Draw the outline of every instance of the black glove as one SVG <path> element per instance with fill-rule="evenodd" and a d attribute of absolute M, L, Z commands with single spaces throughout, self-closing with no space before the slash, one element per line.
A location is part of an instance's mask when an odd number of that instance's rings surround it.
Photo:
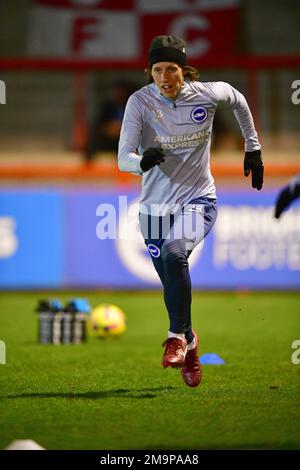
<path fill-rule="evenodd" d="M 164 161 L 164 154 L 162 149 L 157 147 L 150 147 L 144 151 L 140 164 L 141 169 L 145 172 Z"/>
<path fill-rule="evenodd" d="M 300 196 L 300 185 L 296 185 L 293 189 L 289 186 L 286 187 L 281 190 L 277 199 L 275 209 L 275 218 L 279 219 L 282 213 L 290 204 L 293 200 Z"/>
<path fill-rule="evenodd" d="M 261 157 L 261 151 L 259 150 L 249 152 L 245 152 L 244 165 L 244 174 L 247 178 L 251 171 L 252 175 L 252 187 L 261 190 L 263 183 L 263 176 L 264 170 L 263 161 Z"/>

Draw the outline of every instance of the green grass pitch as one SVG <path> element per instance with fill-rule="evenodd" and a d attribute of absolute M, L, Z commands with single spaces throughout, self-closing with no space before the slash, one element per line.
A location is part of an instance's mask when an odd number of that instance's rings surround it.
<path fill-rule="evenodd" d="M 73 292 L 53 294 L 44 293 L 0 293 L 0 339 L 6 342 L 6 364 L 0 365 L 0 449 L 15 439 L 33 439 L 47 449 L 250 449 L 300 449 L 300 366 L 292 363 L 292 342 L 300 337 L 300 293 L 193 293 L 193 325 L 200 335 L 200 353 L 215 352 L 227 362 L 221 366 L 204 366 L 202 385 L 195 389 L 188 388 L 183 382 L 178 370 L 161 368 L 162 344 L 168 329 L 167 316 L 160 293 L 83 293 Z M 58 297 L 64 302 L 75 296 L 88 298 L 92 306 L 105 302 L 118 304 L 127 313 L 128 329 L 122 338 L 113 340 L 90 339 L 87 344 L 63 346 L 37 344 L 37 315 L 33 312 L 39 298 Z"/>

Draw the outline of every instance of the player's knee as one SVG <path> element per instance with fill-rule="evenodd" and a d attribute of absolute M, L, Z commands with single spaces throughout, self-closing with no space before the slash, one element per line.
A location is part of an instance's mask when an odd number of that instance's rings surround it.
<path fill-rule="evenodd" d="M 188 266 L 188 264 L 187 257 L 185 253 L 176 252 L 168 251 L 170 252 L 165 252 L 163 255 L 163 260 L 165 268 L 166 271 L 170 273 L 174 276 L 176 277 L 180 277 L 183 271 L 185 271 Z"/>

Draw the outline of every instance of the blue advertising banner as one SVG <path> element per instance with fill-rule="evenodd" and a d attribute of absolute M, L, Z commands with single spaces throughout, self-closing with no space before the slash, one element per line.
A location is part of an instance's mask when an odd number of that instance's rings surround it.
<path fill-rule="evenodd" d="M 63 237 L 62 209 L 60 196 L 55 191 L 26 189 L 17 189 L 13 190 L 1 190 L 0 195 L 0 288 L 30 288 L 47 286 L 58 287 L 62 284 Z"/>
<path fill-rule="evenodd" d="M 200 287 L 229 289 L 240 288 L 256 288 L 260 289 L 267 288 L 300 288 L 300 203 L 296 203 L 278 220 L 273 217 L 274 209 L 274 202 L 277 196 L 277 191 L 265 191 L 261 193 L 234 191 L 219 191 L 218 217 L 215 226 L 205 241 L 204 247 L 197 263 L 192 271 L 195 286 Z"/>
<path fill-rule="evenodd" d="M 277 221 L 273 216 L 274 207 L 277 191 L 259 192 L 235 190 L 236 191 L 220 191 L 218 195 L 219 204 L 217 223 L 202 245 L 195 250 L 190 258 L 191 275 L 194 288 L 226 289 L 257 288 L 300 288 L 300 204 L 296 203 Z M 85 192 L 66 195 L 67 242 L 65 249 L 66 262 L 65 272 L 67 284 L 81 286 L 98 286 L 128 288 L 146 288 L 161 285 L 138 229 L 138 194 L 134 192 L 122 195 L 109 192 L 101 192 L 94 194 Z"/>
<path fill-rule="evenodd" d="M 139 289 L 159 287 L 160 283 L 138 227 L 138 193 L 134 191 L 120 193 L 113 188 L 102 190 L 81 189 L 77 190 L 20 190 L 0 192 L 0 288 L 83 287 Z M 202 244 L 195 249 L 190 258 L 191 275 L 194 288 L 205 289 L 300 289 L 300 205 L 298 201 L 278 220 L 273 218 L 274 204 L 278 190 L 258 192 L 235 189 L 230 191 L 220 190 L 218 194 L 218 216 L 215 225 Z"/>
<path fill-rule="evenodd" d="M 128 287 L 133 288 L 145 287 L 145 280 L 130 269 L 131 264 L 126 263 L 120 253 L 120 244 L 118 238 L 119 221 L 126 213 L 126 207 L 122 205 L 122 196 L 129 204 L 137 194 L 123 195 L 117 194 L 112 191 L 106 190 L 106 192 L 98 192 L 92 193 L 87 191 L 65 194 L 65 237 L 66 241 L 65 250 L 65 281 L 68 285 L 79 286 Z M 102 240 L 97 235 L 97 226 L 103 221 L 104 231 Z M 136 251 L 136 243 L 132 249 L 129 240 L 125 240 L 125 246 L 128 242 L 128 253 Z M 143 256 L 147 255 L 146 249 Z M 121 199 L 121 207 L 118 206 Z"/>

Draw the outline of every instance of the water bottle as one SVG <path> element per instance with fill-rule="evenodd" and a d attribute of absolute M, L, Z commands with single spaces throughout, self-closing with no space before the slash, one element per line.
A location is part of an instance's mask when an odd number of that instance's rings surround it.
<path fill-rule="evenodd" d="M 63 331 L 63 311 L 59 311 L 55 313 L 53 321 L 52 330 L 52 343 L 55 344 L 60 344 L 64 341 L 62 341 Z"/>
<path fill-rule="evenodd" d="M 72 312 L 68 310 L 64 309 L 63 315 L 62 326 L 62 343 L 64 344 L 68 344 L 72 343 L 73 339 L 73 312 Z"/>
<path fill-rule="evenodd" d="M 86 313 L 81 312 L 77 312 L 74 317 L 73 334 L 73 342 L 76 344 L 82 343 L 87 341 L 87 328 L 86 324 L 87 320 L 87 316 Z"/>
<path fill-rule="evenodd" d="M 47 299 L 49 300 L 40 300 L 36 309 L 38 313 L 39 318 L 38 339 L 41 344 L 49 344 L 53 342 L 53 325 L 55 316 L 58 312 L 62 310 L 62 306 L 59 300 L 53 300 Z"/>
<path fill-rule="evenodd" d="M 87 315 L 90 311 L 91 307 L 85 299 L 75 298 L 70 301 L 65 308 L 65 312 L 66 311 L 72 314 L 72 342 L 75 344 L 79 344 L 86 341 L 87 337 L 86 328 Z"/>

